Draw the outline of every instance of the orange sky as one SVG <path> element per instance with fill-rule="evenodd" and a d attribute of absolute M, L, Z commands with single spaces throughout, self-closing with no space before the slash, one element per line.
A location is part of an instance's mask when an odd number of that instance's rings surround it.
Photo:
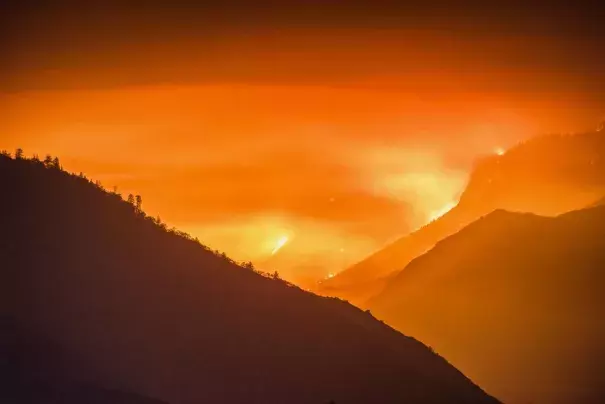
<path fill-rule="evenodd" d="M 23 147 L 27 153 L 59 155 L 65 168 L 101 180 L 108 189 L 116 184 L 122 193 L 141 193 L 145 210 L 239 260 L 252 260 L 262 268 L 279 271 L 286 278 L 301 282 L 321 278 L 354 262 L 398 236 L 426 222 L 431 215 L 455 201 L 464 186 L 473 158 L 540 132 L 581 130 L 594 125 L 604 109 L 601 75 L 604 70 L 594 39 L 575 35 L 554 38 L 541 32 L 523 33 L 514 30 L 483 33 L 443 27 L 367 27 L 343 19 L 317 27 L 297 21 L 259 25 L 206 26 L 182 13 L 168 24 L 159 24 L 166 13 L 138 14 L 131 33 L 132 19 L 109 13 L 111 24 L 94 14 L 86 19 L 73 13 L 20 16 L 11 27 L 7 59 L 0 67 L 0 149 Z M 283 236 L 289 240 L 274 256 L 270 254 Z M 34 29 L 54 22 L 58 29 Z"/>

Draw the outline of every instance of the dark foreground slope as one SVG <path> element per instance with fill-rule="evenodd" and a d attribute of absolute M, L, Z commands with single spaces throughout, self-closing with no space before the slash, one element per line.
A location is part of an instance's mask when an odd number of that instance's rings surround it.
<path fill-rule="evenodd" d="M 13 318 L 3 317 L 0 321 L 0 359 L 0 401 L 4 404 L 167 404 L 161 401 L 152 399 L 128 392 L 107 389 L 90 382 L 77 381 L 77 373 L 86 368 L 76 357 L 70 357 L 66 350 L 59 344 L 43 336 L 22 327 Z"/>
<path fill-rule="evenodd" d="M 58 348 L 60 360 L 48 360 L 41 369 L 20 369 L 24 380 L 54 386 L 94 385 L 109 391 L 132 392 L 173 404 L 214 403 L 341 403 L 492 403 L 496 402 L 440 357 L 414 339 L 402 335 L 362 311 L 342 301 L 312 295 L 277 279 L 271 279 L 239 266 L 194 241 L 166 231 L 128 203 L 82 179 L 32 161 L 13 160 L 0 155 L 0 206 L 1 318 L 19 332 Z M 41 343 L 40 356 L 48 350 Z"/>
<path fill-rule="evenodd" d="M 320 293 L 347 299 L 361 306 L 365 306 L 366 300 L 381 290 L 388 281 L 392 277 L 413 259 L 431 248 L 436 242 L 456 232 L 476 219 L 496 209 L 505 209 L 510 211 L 527 212 L 550 216 L 585 207 L 602 197 L 605 191 L 605 132 L 591 132 L 574 135 L 551 135 L 538 137 L 513 147 L 502 156 L 496 155 L 486 157 L 478 161 L 472 172 L 466 188 L 457 206 L 442 217 L 393 243 L 321 284 Z"/>
<path fill-rule="evenodd" d="M 480 219 L 456 234 L 440 242 L 430 251 L 411 262 L 369 306 L 376 315 L 404 332 L 416 336 L 433 347 L 469 376 L 507 403 L 559 403 L 580 404 L 605 402 L 605 230 L 605 205 L 550 218 L 498 210 Z"/>

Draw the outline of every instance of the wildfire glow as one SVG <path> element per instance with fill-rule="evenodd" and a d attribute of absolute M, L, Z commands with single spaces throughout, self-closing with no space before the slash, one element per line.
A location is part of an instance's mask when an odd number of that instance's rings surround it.
<path fill-rule="evenodd" d="M 278 241 L 274 249 L 272 250 L 271 255 L 273 255 L 277 253 L 288 241 L 288 237 L 286 236 L 282 236 Z"/>
<path fill-rule="evenodd" d="M 500 156 L 504 155 L 506 151 L 504 151 L 506 150 L 500 147 L 499 147 L 494 150 L 494 152 L 499 156 Z"/>
<path fill-rule="evenodd" d="M 330 272 L 324 278 L 317 281 L 318 284 L 322 284 L 325 281 L 335 277 L 336 275 L 336 273 Z"/>
<path fill-rule="evenodd" d="M 448 212 L 456 206 L 456 202 L 451 202 L 441 208 L 435 211 L 431 212 L 428 218 L 428 222 L 432 222 L 432 221 L 436 220 Z"/>

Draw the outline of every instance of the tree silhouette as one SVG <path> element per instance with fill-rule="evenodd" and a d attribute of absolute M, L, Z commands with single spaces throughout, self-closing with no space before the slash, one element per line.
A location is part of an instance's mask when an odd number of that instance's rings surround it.
<path fill-rule="evenodd" d="M 56 169 L 61 170 L 62 170 L 62 168 L 60 164 L 59 158 L 57 157 L 55 157 L 52 161 L 52 162 L 51 166 Z"/>
<path fill-rule="evenodd" d="M 272 278 L 278 280 L 276 279 L 280 279 L 279 273 L 276 271 L 272 274 Z"/>
<path fill-rule="evenodd" d="M 135 204 L 135 200 L 134 195 L 130 193 L 128 196 L 127 201 L 130 204 L 134 206 Z"/>
<path fill-rule="evenodd" d="M 23 149 L 21 148 L 17 148 L 15 152 L 15 159 L 23 159 Z"/>
<path fill-rule="evenodd" d="M 46 167 L 52 167 L 53 163 L 53 159 L 51 155 L 49 154 L 47 154 L 43 162 Z"/>
<path fill-rule="evenodd" d="M 162 221 L 159 215 L 158 215 L 155 220 L 155 223 L 160 227 L 164 229 L 168 228 L 166 227 L 168 226 L 164 223 Z M 138 212 L 140 213 L 143 212 L 139 210 Z"/>
<path fill-rule="evenodd" d="M 2 150 L 0 153 L 0 155 L 7 157 L 8 157 L 12 156 L 9 154 L 11 153 L 5 150 Z"/>
<path fill-rule="evenodd" d="M 254 271 L 255 268 L 254 267 L 253 263 L 250 261 L 246 262 L 243 265 L 244 268 Z"/>
<path fill-rule="evenodd" d="M 138 214 L 142 212 L 142 198 L 140 195 L 136 195 L 135 198 L 136 203 L 135 208 Z"/>

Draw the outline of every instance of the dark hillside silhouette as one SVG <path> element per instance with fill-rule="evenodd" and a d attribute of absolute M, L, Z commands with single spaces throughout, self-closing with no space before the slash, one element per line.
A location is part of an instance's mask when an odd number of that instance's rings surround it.
<path fill-rule="evenodd" d="M 505 209 L 510 211 L 527 212 L 550 216 L 589 206 L 605 194 L 605 132 L 591 132 L 575 135 L 548 135 L 534 138 L 507 150 L 503 156 L 493 155 L 481 159 L 476 163 L 466 187 L 457 206 L 440 218 L 402 238 L 321 284 L 319 291 L 323 294 L 344 298 L 364 307 L 367 300 L 381 291 L 388 281 L 407 265 L 411 260 L 430 249 L 440 240 L 456 232 L 474 220 L 496 209 Z"/>
<path fill-rule="evenodd" d="M 0 402 L 10 404 L 39 404 L 43 403 L 80 404 L 167 404 L 160 401 L 121 391 L 104 389 L 89 383 L 75 383 L 69 379 L 74 379 L 78 373 L 86 370 L 86 366 L 74 357 L 69 357 L 59 344 L 20 327 L 17 323 L 4 317 L 0 323 L 0 359 L 0 374 L 2 378 L 0 385 Z"/>
<path fill-rule="evenodd" d="M 182 232 L 167 230 L 160 220 L 148 218 L 142 210 L 140 198 L 134 197 L 134 205 L 80 175 L 71 175 L 61 170 L 57 159 L 34 160 L 10 158 L 0 155 L 0 259 L 1 265 L 0 292 L 3 335 L 22 334 L 34 342 L 22 352 L 35 352 L 34 361 L 19 358 L 19 373 L 9 364 L 8 372 L 52 390 L 76 386 L 96 386 L 92 390 L 121 395 L 124 391 L 175 404 L 214 403 L 375 403 L 497 403 L 461 373 L 417 340 L 404 336 L 363 311 L 339 299 L 319 297 L 284 282 L 277 276 L 264 276 L 254 271 L 251 263 L 241 267 L 222 255 L 209 250 Z M 42 367 L 35 359 L 47 357 Z"/>
<path fill-rule="evenodd" d="M 458 233 L 441 241 L 430 251 L 414 260 L 390 282 L 385 290 L 368 304 L 377 317 L 431 345 L 477 382 L 507 403 L 595 404 L 605 402 L 605 295 L 605 205 L 564 214 L 555 218 L 497 210 L 473 223 Z"/>

